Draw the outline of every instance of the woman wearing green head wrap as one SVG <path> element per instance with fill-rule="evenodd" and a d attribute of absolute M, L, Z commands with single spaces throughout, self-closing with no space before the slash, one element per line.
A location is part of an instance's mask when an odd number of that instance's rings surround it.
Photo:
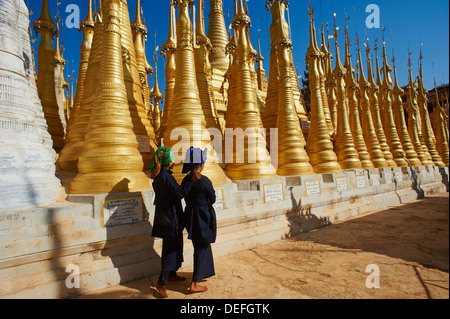
<path fill-rule="evenodd" d="M 167 298 L 166 286 L 168 281 L 186 279 L 177 276 L 176 271 L 180 268 L 183 261 L 183 230 L 184 226 L 183 217 L 183 209 L 180 201 L 188 194 L 194 183 L 201 178 L 201 174 L 194 174 L 190 180 L 181 187 L 172 175 L 174 155 L 171 149 L 166 147 L 161 147 L 156 151 L 151 164 L 151 174 L 153 189 L 155 193 L 155 214 L 152 232 L 152 237 L 163 238 L 163 246 L 161 260 L 161 273 L 156 287 L 163 298 Z"/>

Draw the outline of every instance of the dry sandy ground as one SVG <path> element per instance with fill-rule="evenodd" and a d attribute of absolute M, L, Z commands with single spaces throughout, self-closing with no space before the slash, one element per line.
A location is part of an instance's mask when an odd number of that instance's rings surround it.
<path fill-rule="evenodd" d="M 189 294 L 188 289 L 192 272 L 191 266 L 181 269 L 179 274 L 188 277 L 187 281 L 179 283 L 169 283 L 168 288 L 169 299 L 417 299 L 449 299 L 449 194 L 445 193 L 428 197 L 424 199 L 360 217 L 346 222 L 329 226 L 292 238 L 278 241 L 271 244 L 236 254 L 215 259 L 216 276 L 202 282 L 210 288 L 207 292 L 199 294 Z M 108 298 L 154 299 L 159 298 L 154 287 L 158 276 L 95 292 L 79 297 L 85 299 Z M 376 284 L 375 272 L 366 269 L 368 265 L 375 265 L 379 272 L 379 288 L 368 288 L 367 283 Z"/>

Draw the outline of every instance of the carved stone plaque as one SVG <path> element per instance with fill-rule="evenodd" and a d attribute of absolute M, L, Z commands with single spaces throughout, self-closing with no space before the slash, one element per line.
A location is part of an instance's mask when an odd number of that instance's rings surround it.
<path fill-rule="evenodd" d="M 106 227 L 136 223 L 145 220 L 145 207 L 143 198 L 141 194 L 137 194 L 133 195 L 114 197 L 106 197 L 101 199 L 100 203 L 101 217 L 101 221 L 102 227 Z"/>
<path fill-rule="evenodd" d="M 225 209 L 224 196 L 224 189 L 222 188 L 215 188 L 216 201 L 213 206 L 215 211 L 221 210 Z"/>
<path fill-rule="evenodd" d="M 320 181 L 319 179 L 315 179 L 313 180 L 309 180 L 305 181 L 306 190 L 307 196 L 315 195 L 317 194 L 321 194 Z"/>
<path fill-rule="evenodd" d="M 356 175 L 356 184 L 358 189 L 364 188 L 366 185 L 365 180 L 365 176 L 363 175 Z"/>
<path fill-rule="evenodd" d="M 338 192 L 347 191 L 348 189 L 348 181 L 346 176 L 342 176 L 340 177 L 336 177 L 336 184 Z"/>
<path fill-rule="evenodd" d="M 264 184 L 263 187 L 265 203 L 270 203 L 274 202 L 283 201 L 284 200 L 284 196 L 283 183 L 282 182 L 278 183 Z"/>

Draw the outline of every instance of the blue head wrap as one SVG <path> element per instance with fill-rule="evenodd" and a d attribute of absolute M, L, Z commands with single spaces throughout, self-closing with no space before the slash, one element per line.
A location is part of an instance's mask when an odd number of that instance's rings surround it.
<path fill-rule="evenodd" d="M 192 171 L 206 162 L 207 158 L 207 149 L 206 147 L 203 151 L 199 148 L 190 147 L 188 151 L 187 150 L 185 160 L 183 164 L 182 174 L 186 174 Z"/>

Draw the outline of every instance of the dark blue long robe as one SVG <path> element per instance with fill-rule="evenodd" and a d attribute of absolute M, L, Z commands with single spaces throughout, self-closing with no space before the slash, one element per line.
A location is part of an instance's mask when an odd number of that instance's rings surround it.
<path fill-rule="evenodd" d="M 163 239 L 163 247 L 161 259 L 161 274 L 159 282 L 162 286 L 167 283 L 169 272 L 173 272 L 179 269 L 183 261 L 183 232 L 184 226 L 183 211 L 181 201 L 189 192 L 193 185 L 192 180 L 187 180 L 181 187 L 177 182 L 169 170 L 162 168 L 160 173 L 157 175 L 152 184 L 155 195 L 154 206 L 155 204 L 155 214 L 152 232 L 152 237 L 158 237 Z"/>
<path fill-rule="evenodd" d="M 162 168 L 160 173 L 157 175 L 152 184 L 155 195 L 154 206 L 155 204 L 155 214 L 152 232 L 152 237 L 167 238 L 175 238 L 182 233 L 184 227 L 183 210 L 181 202 L 181 199 L 185 198 L 193 186 L 192 180 L 184 180 L 182 187 L 177 183 L 176 179 L 172 176 L 172 172 L 164 168 Z"/>
<path fill-rule="evenodd" d="M 198 282 L 201 280 L 215 275 L 213 256 L 210 244 L 216 242 L 217 228 L 217 223 L 215 211 L 212 205 L 214 204 L 216 199 L 215 192 L 212 183 L 207 176 L 202 175 L 201 179 L 196 182 L 185 199 L 186 203 L 185 212 L 185 225 L 188 232 L 188 238 L 192 240 L 194 248 L 194 265 L 193 282 Z M 181 185 L 183 186 L 191 180 L 192 174 L 188 174 L 184 179 Z"/>

